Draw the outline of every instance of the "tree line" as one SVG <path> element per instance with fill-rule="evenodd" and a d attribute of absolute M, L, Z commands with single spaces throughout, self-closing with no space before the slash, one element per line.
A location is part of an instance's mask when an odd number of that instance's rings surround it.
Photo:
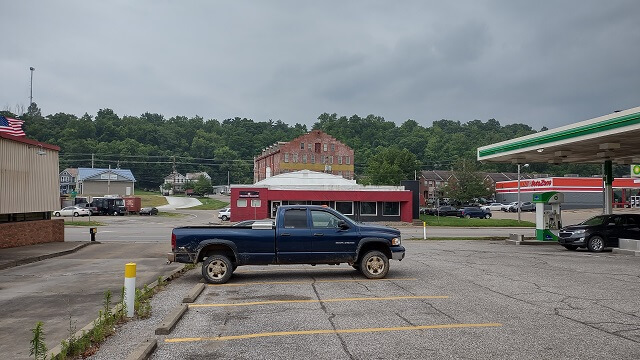
<path fill-rule="evenodd" d="M 523 124 L 502 125 L 494 119 L 463 122 L 445 119 L 432 122 L 432 126 L 423 126 L 411 118 L 400 125 L 376 115 L 360 116 L 342 116 L 326 113 L 320 114 L 311 129 L 300 123 L 289 125 L 279 120 L 259 121 L 238 117 L 221 120 L 181 116 L 167 117 L 156 113 L 144 113 L 139 116 L 119 115 L 109 108 L 99 110 L 95 116 L 86 113 L 80 117 L 73 114 L 59 113 L 44 116 L 34 102 L 20 118 L 25 121 L 23 127 L 28 138 L 60 146 L 60 169 L 71 167 L 117 167 L 131 169 L 138 182 L 138 188 L 156 189 L 174 167 L 180 173 L 205 171 L 211 176 L 213 185 L 253 183 L 253 158 L 265 148 L 279 141 L 289 141 L 312 130 L 322 130 L 355 150 L 355 175 L 360 184 L 398 185 L 403 179 L 413 179 L 416 173 L 422 170 L 455 170 L 463 163 L 481 171 L 515 172 L 515 164 L 478 163 L 475 158 L 478 147 L 537 132 L 531 126 Z M 526 171 L 561 176 L 568 173 L 590 176 L 601 172 L 599 165 L 563 164 L 532 164 Z M 0 111 L 4 116 L 17 117 L 9 111 Z"/>

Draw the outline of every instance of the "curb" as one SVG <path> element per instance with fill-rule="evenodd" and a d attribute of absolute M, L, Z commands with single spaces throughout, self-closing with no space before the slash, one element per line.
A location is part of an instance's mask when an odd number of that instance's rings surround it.
<path fill-rule="evenodd" d="M 150 357 L 157 347 L 157 339 L 147 339 L 136 348 L 126 359 L 129 360 L 145 360 Z"/>
<path fill-rule="evenodd" d="M 100 242 L 95 241 L 93 242 L 88 242 L 82 243 L 78 245 L 71 249 L 51 253 L 42 255 L 29 257 L 17 260 L 12 261 L 4 264 L 0 264 L 0 270 L 2 270 L 27 264 L 40 261 L 73 253 L 83 248 L 92 244 L 100 244 Z"/>
<path fill-rule="evenodd" d="M 185 304 L 177 306 L 173 311 L 166 316 L 162 323 L 155 331 L 155 335 L 168 335 L 182 317 L 189 307 Z"/>
<path fill-rule="evenodd" d="M 94 328 L 94 323 L 99 322 L 100 318 L 96 318 L 96 319 L 75 333 L 73 336 L 76 339 L 80 339 L 86 334 Z M 173 279 L 185 272 L 185 267 L 183 263 L 183 266 L 173 271 L 163 279 L 160 281 L 168 281 Z M 60 344 L 48 351 L 50 358 L 53 359 L 57 357 L 61 353 L 62 349 L 62 344 Z M 111 312 L 112 314 L 116 313 L 121 310 L 123 304 L 119 303 L 112 307 Z M 158 279 L 151 284 L 147 286 L 148 289 L 152 289 L 158 286 Z M 64 339 L 64 341 L 69 341 L 69 339 Z M 138 350 L 137 348 L 134 352 Z M 155 350 L 155 347 L 152 348 Z"/>
<path fill-rule="evenodd" d="M 529 240 L 521 240 L 523 241 L 507 239 L 505 242 L 506 245 L 558 245 L 560 244 L 556 241 L 549 241 Z"/>
<path fill-rule="evenodd" d="M 189 293 L 183 298 L 182 303 L 191 303 L 195 302 L 196 299 L 201 293 L 204 289 L 205 288 L 205 284 L 204 283 L 200 283 L 200 284 L 195 285 Z"/>

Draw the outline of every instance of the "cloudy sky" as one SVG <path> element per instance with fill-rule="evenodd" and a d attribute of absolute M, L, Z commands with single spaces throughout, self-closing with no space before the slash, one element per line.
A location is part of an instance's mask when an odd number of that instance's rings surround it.
<path fill-rule="evenodd" d="M 32 96 L 45 115 L 60 112 L 95 115 L 100 108 L 112 108 L 119 116 L 154 112 L 168 116 L 183 115 L 222 120 L 235 116 L 251 118 L 257 121 L 278 120 L 311 125 L 323 111 L 348 116 L 374 114 L 399 124 L 411 118 L 425 126 L 442 118 L 462 121 L 496 119 L 502 123 L 525 123 L 536 129 L 564 125 L 640 105 L 640 0 L 505 1 L 328 1 L 280 0 L 232 1 L 174 1 L 158 0 L 88 1 L 0 0 L 4 29 L 2 37 L 0 108 L 15 110 L 29 105 L 30 66 L 35 67 Z"/>

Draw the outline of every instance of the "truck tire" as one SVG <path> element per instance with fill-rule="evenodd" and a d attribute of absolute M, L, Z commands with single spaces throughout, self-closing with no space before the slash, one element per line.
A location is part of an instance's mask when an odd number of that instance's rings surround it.
<path fill-rule="evenodd" d="M 371 250 L 364 254 L 364 255 L 360 261 L 360 270 L 362 274 L 366 277 L 370 279 L 379 279 L 383 278 L 387 275 L 389 268 L 389 261 L 387 256 L 381 252 L 376 250 Z"/>
<path fill-rule="evenodd" d="M 207 257 L 202 266 L 202 275 L 209 283 L 214 284 L 223 284 L 227 282 L 232 275 L 234 269 L 232 263 L 228 257 L 224 255 L 218 254 L 214 254 Z"/>

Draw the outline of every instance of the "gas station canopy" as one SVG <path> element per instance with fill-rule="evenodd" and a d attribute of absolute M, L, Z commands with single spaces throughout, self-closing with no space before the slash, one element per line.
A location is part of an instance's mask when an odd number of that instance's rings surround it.
<path fill-rule="evenodd" d="M 565 126 L 493 144 L 477 148 L 477 160 L 485 162 L 536 163 L 603 163 L 607 161 L 617 164 L 640 164 L 640 106 Z"/>

